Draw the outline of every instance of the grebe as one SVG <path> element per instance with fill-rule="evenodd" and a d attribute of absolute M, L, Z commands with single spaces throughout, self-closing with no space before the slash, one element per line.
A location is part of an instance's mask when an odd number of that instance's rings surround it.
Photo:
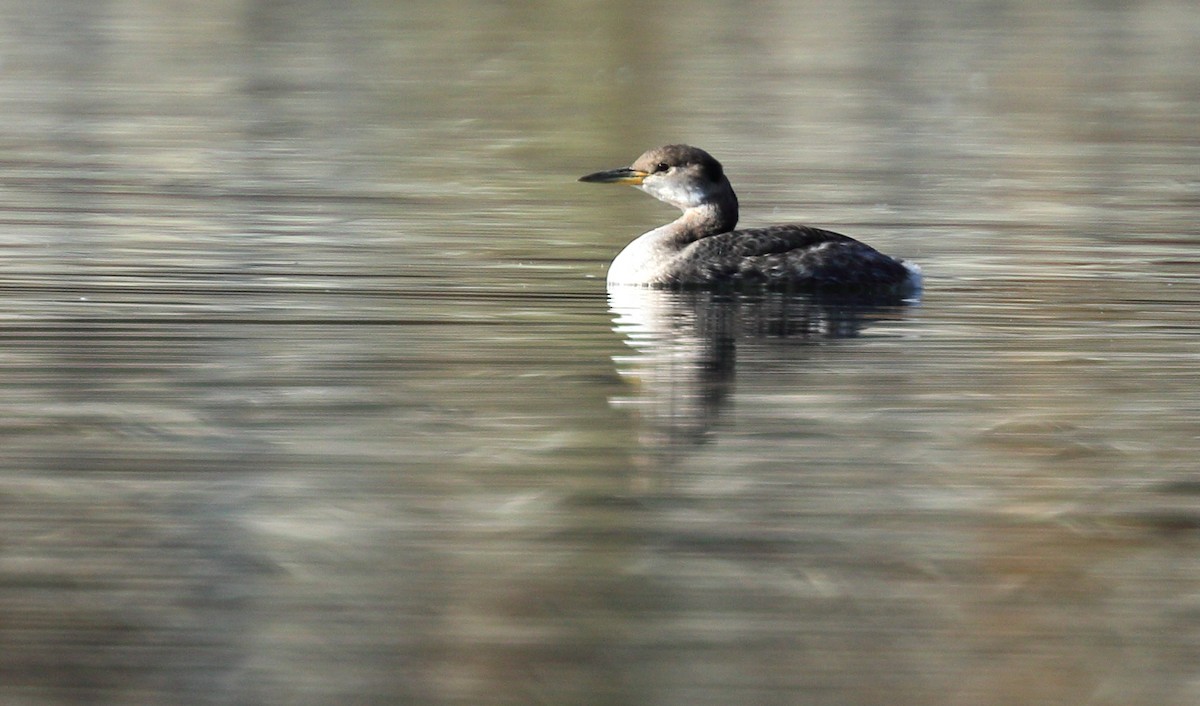
<path fill-rule="evenodd" d="M 607 278 L 608 286 L 627 285 L 667 288 L 734 289 L 769 289 L 805 292 L 871 293 L 910 296 L 921 290 L 921 271 L 916 265 L 889 257 L 850 237 L 809 226 L 785 225 L 736 230 L 739 203 L 720 163 L 704 150 L 686 145 L 669 145 L 646 151 L 631 166 L 593 173 L 579 178 L 581 182 L 630 184 L 684 212 L 677 220 L 643 234 L 626 246 L 611 263 Z"/>

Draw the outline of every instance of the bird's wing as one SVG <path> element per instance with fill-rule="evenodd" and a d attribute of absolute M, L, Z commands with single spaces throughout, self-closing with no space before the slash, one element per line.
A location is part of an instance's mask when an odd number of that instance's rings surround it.
<path fill-rule="evenodd" d="M 734 231 L 711 237 L 719 242 L 712 243 L 727 255 L 741 257 L 753 257 L 785 254 L 797 251 L 805 251 L 826 243 L 857 243 L 853 239 L 835 232 L 807 226 L 794 225 L 775 226 Z"/>
<path fill-rule="evenodd" d="M 706 282 L 758 282 L 770 286 L 833 287 L 870 285 L 881 282 L 901 282 L 907 275 L 905 268 L 897 261 L 852 238 L 831 231 L 799 225 L 786 225 L 734 231 L 704 238 L 691 244 L 685 252 L 685 260 L 695 264 L 684 274 L 689 281 Z"/>

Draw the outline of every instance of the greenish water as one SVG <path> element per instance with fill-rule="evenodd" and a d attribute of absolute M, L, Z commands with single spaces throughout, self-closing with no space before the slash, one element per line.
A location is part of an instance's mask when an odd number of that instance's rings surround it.
<path fill-rule="evenodd" d="M 0 692 L 4 704 L 1180 704 L 1200 701 L 1200 559 L 1197 231 L 1200 83 L 1194 62 L 1200 17 L 1187 3 L 963 5 L 647 4 L 12 2 L 0 3 Z M 647 147 L 680 140 L 700 145 L 722 159 L 741 198 L 744 225 L 800 221 L 848 233 L 924 267 L 927 290 L 919 303 L 863 308 L 783 298 L 604 292 L 605 265 L 628 239 L 674 216 L 635 190 L 581 186 L 578 175 L 627 163 Z"/>

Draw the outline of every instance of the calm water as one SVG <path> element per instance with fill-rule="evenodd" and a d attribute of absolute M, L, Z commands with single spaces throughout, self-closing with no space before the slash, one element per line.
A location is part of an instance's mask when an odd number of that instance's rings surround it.
<path fill-rule="evenodd" d="M 1200 258 L 1199 14 L 1189 3 L 795 4 L 379 2 L 8 2 L 0 3 L 0 694 L 3 704 L 1076 704 L 1181 706 L 1200 702 Z M 920 303 L 868 307 L 775 298 L 604 292 L 605 264 L 634 235 L 674 216 L 635 190 L 576 184 L 577 175 L 626 164 L 645 148 L 675 140 L 701 145 L 723 160 L 742 198 L 744 224 L 804 221 L 846 232 L 924 266 L 928 286 Z"/>

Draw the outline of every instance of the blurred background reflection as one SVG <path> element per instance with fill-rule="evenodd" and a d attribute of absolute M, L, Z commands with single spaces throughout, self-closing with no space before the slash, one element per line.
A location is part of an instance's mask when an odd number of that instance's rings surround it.
<path fill-rule="evenodd" d="M 207 2 L 0 0 L 0 702 L 7 704 L 1073 704 L 1170 706 L 1200 703 L 1200 474 L 1198 211 L 1200 204 L 1200 13 L 1185 1 L 1037 3 L 535 3 L 255 0 Z M 674 215 L 649 197 L 577 185 L 577 176 L 630 161 L 648 147 L 682 140 L 721 158 L 742 198 L 743 225 L 801 221 L 848 233 L 924 267 L 928 289 L 919 304 L 876 306 L 674 295 L 606 296 L 604 266 L 628 239 Z"/>

